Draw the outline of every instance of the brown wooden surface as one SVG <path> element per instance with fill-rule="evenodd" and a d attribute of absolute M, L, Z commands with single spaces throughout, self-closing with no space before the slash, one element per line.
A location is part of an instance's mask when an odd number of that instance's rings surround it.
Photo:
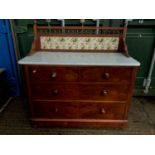
<path fill-rule="evenodd" d="M 84 102 L 83 103 L 79 103 L 79 118 L 82 119 L 123 119 L 124 109 L 125 104 L 123 103 L 119 104 L 114 102 Z"/>
<path fill-rule="evenodd" d="M 126 83 L 130 83 L 130 81 L 132 74 L 132 67 L 127 67 L 129 68 L 123 67 L 75 67 L 51 66 L 47 66 L 31 65 L 33 66 L 29 66 L 29 75 L 31 82 L 43 81 L 46 82 L 109 82 Z M 54 76 L 52 75 L 57 74 Z"/>
<path fill-rule="evenodd" d="M 89 82 L 87 81 L 94 82 L 114 82 L 125 83 L 129 83 L 131 78 L 131 71 L 132 71 L 130 67 L 126 68 L 127 67 L 81 67 L 80 70 L 80 81 L 82 81 Z"/>
<path fill-rule="evenodd" d="M 25 82 L 26 83 L 25 87 L 26 85 L 27 95 L 26 93 L 29 105 L 30 113 L 30 117 L 33 117 L 33 112 L 34 114 L 33 110 L 32 99 L 31 95 L 31 91 L 30 80 L 28 70 L 28 66 L 24 66 Z"/>
<path fill-rule="evenodd" d="M 28 65 L 24 66 L 25 72 L 26 82 L 31 115 L 32 125 L 43 126 L 78 127 L 107 127 L 120 128 L 127 127 L 127 119 L 131 101 L 136 73 L 136 67 L 110 67 L 76 66 L 67 66 L 59 65 L 55 66 L 45 65 Z M 119 46 L 118 51 L 97 51 L 98 52 L 119 52 L 124 53 L 125 56 L 129 56 L 126 44 L 124 39 L 127 28 L 125 27 L 82 27 L 78 26 L 68 27 L 64 27 L 63 29 L 70 29 L 77 30 L 75 29 L 83 30 L 81 29 L 104 30 L 123 30 L 118 34 L 47 34 L 41 33 L 37 30 L 46 29 L 50 28 L 46 26 L 37 26 L 36 20 L 34 23 L 34 30 L 35 36 L 31 52 L 37 52 L 40 48 L 40 36 L 56 36 L 65 37 L 71 36 L 80 37 L 119 37 Z M 56 27 L 51 26 L 50 29 L 62 29 L 60 26 Z M 92 53 L 97 50 L 92 50 Z M 88 52 L 87 50 L 82 52 Z"/>
<path fill-rule="evenodd" d="M 129 85 L 119 84 L 80 84 L 60 83 L 43 83 L 39 82 L 41 83 L 33 83 L 31 86 L 31 95 L 33 99 L 42 99 L 61 100 L 59 99 L 66 100 L 79 100 L 77 99 L 86 100 L 95 100 L 114 101 L 122 101 L 126 100 L 128 91 L 129 91 Z"/>
<path fill-rule="evenodd" d="M 126 128 L 128 125 L 128 120 L 106 120 L 100 119 L 102 120 L 98 119 L 42 119 L 32 118 L 31 121 L 33 126 L 36 127 L 42 127 L 46 126 L 55 127 L 72 127 L 77 128 L 81 127 L 94 128 Z"/>
<path fill-rule="evenodd" d="M 73 102 L 63 102 L 59 101 L 61 102 L 54 101 L 56 102 L 46 101 L 36 101 L 38 102 L 33 102 L 34 112 L 35 113 L 34 117 L 37 118 L 62 118 L 60 119 L 67 118 L 65 119 L 70 118 L 78 118 L 78 104 Z"/>
<path fill-rule="evenodd" d="M 126 37 L 122 36 L 120 38 L 119 44 L 118 51 L 120 51 L 120 52 L 125 54 L 125 56 L 129 57 L 129 54 L 128 49 L 126 43 L 125 38 Z"/>
<path fill-rule="evenodd" d="M 28 96 L 31 114 L 32 125 L 43 126 L 78 127 L 105 127 L 122 128 L 127 127 L 127 119 L 131 101 L 136 73 L 136 67 L 110 67 L 76 66 L 67 66 L 59 65 L 55 66 L 45 65 L 44 66 L 38 65 L 25 65 L 25 73 Z M 70 36 L 79 37 L 119 37 L 119 47 L 117 51 L 101 51 L 93 50 L 90 52 L 122 52 L 125 56 L 129 56 L 127 47 L 125 41 L 125 33 L 128 27 L 92 27 L 70 26 L 72 27 L 65 26 L 63 29 L 76 30 L 87 30 L 118 30 L 122 31 L 118 34 L 47 34 L 41 33 L 37 30 L 52 29 L 62 29 L 60 26 L 53 27 L 42 26 L 38 26 L 35 19 L 34 26 L 34 30 L 35 36 L 31 52 L 37 52 L 40 48 L 40 36 L 53 36 L 66 37 Z M 80 51 L 81 52 L 89 52 L 87 51 Z M 57 51 L 64 51 L 63 49 Z M 45 50 L 48 51 L 53 51 L 49 50 Z"/>
<path fill-rule="evenodd" d="M 120 37 L 119 50 L 117 51 L 112 50 L 109 52 L 121 52 L 125 54 L 127 56 L 129 56 L 128 52 L 127 47 L 124 40 L 126 31 L 127 31 L 127 27 L 126 26 L 118 27 L 105 27 L 87 26 L 64 26 L 66 27 L 58 26 L 38 26 L 37 24 L 37 20 L 34 20 L 34 33 L 35 37 L 34 42 L 34 46 L 33 51 L 41 50 L 40 43 L 40 36 L 52 36 L 67 37 L 72 36 L 77 37 L 81 36 L 82 37 Z M 50 29 L 55 30 L 60 29 L 67 30 L 111 30 L 115 31 L 119 30 L 120 32 L 121 30 L 123 31 L 118 34 L 115 33 L 111 34 L 78 34 L 67 34 L 62 33 L 58 34 L 59 33 L 55 34 L 41 32 L 41 33 L 37 30 L 47 30 L 45 29 L 49 30 Z M 59 49 L 61 50 L 54 50 L 55 51 L 67 51 L 63 49 Z M 106 51 L 100 50 L 91 50 L 94 51 L 99 51 L 104 52 Z M 51 49 L 50 49 L 51 53 L 53 50 Z M 46 51 L 50 51 L 48 50 L 43 50 Z M 72 51 L 74 51 L 73 49 Z M 84 49 L 83 51 L 85 51 Z"/>
<path fill-rule="evenodd" d="M 127 117 L 131 100 L 135 77 L 136 71 L 135 67 L 96 67 L 84 66 L 80 67 L 76 66 L 51 66 L 47 65 L 43 66 L 39 65 L 29 65 L 25 67 L 26 80 L 27 82 L 29 100 L 31 112 L 32 119 L 33 124 L 38 125 L 56 126 L 71 127 L 125 127 L 127 124 Z M 97 119 L 102 120 L 97 122 Z M 119 118 L 120 122 L 117 121 Z"/>
<path fill-rule="evenodd" d="M 49 34 L 45 33 L 42 33 L 37 36 L 40 38 L 42 36 L 46 37 L 45 36 L 49 37 L 47 36 L 51 37 L 49 36 L 54 37 L 114 37 L 119 38 L 120 36 L 120 34 L 62 34 L 64 33 L 60 34 L 51 34 L 47 33 Z"/>
<path fill-rule="evenodd" d="M 128 28 L 126 27 L 103 27 L 89 26 L 83 26 L 85 27 L 79 26 L 64 26 L 66 27 L 58 26 L 49 26 L 51 27 L 47 26 L 37 26 L 38 31 L 40 29 L 63 29 L 61 28 L 66 29 L 74 30 L 79 29 L 87 29 L 85 30 L 89 29 L 87 30 L 91 29 L 89 30 L 93 29 L 91 30 L 98 30 L 96 29 L 103 30 L 124 30 Z"/>
<path fill-rule="evenodd" d="M 127 101 L 129 103 L 126 104 L 125 111 L 124 119 L 128 119 L 128 115 L 131 104 L 132 97 L 134 88 L 134 85 L 136 77 L 137 70 L 138 68 L 137 67 L 133 67 L 132 70 L 132 74 L 131 81 L 128 94 Z"/>
<path fill-rule="evenodd" d="M 66 81 L 70 82 L 73 81 L 78 81 L 79 73 L 79 71 L 78 67 L 63 67 L 47 66 L 41 66 L 35 65 L 37 66 L 30 66 L 29 68 L 29 72 L 30 80 L 31 78 L 32 82 L 41 81 L 55 82 L 60 81 L 58 82 Z M 53 76 L 55 73 L 55 77 Z"/>

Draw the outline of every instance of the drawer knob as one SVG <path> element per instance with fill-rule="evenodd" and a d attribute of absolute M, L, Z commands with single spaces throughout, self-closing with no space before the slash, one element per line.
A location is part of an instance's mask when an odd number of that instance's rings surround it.
<path fill-rule="evenodd" d="M 102 90 L 101 93 L 101 95 L 105 96 L 109 94 L 108 93 L 107 90 Z"/>
<path fill-rule="evenodd" d="M 57 96 L 59 93 L 60 92 L 56 89 L 52 91 L 52 94 L 55 96 Z"/>
<path fill-rule="evenodd" d="M 110 78 L 110 74 L 108 73 L 104 73 L 103 76 L 103 78 L 108 79 Z"/>
<path fill-rule="evenodd" d="M 54 112 L 57 113 L 58 112 L 58 108 L 54 108 Z"/>
<path fill-rule="evenodd" d="M 105 114 L 106 112 L 104 108 L 101 108 L 101 114 Z"/>
<path fill-rule="evenodd" d="M 34 74 L 38 71 L 34 69 L 32 72 Z"/>
<path fill-rule="evenodd" d="M 57 74 L 58 73 L 54 72 L 50 74 L 50 78 L 54 79 L 55 77 L 56 79 Z"/>

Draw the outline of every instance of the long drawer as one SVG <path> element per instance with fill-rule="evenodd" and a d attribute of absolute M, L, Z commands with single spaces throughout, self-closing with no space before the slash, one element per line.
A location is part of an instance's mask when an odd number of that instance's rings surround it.
<path fill-rule="evenodd" d="M 53 100 L 95 100 L 114 101 L 124 101 L 126 100 L 129 89 L 129 85 L 117 84 L 74 84 L 46 83 L 42 83 L 36 84 L 38 83 L 33 83 L 31 86 L 31 95 L 33 99 Z"/>
<path fill-rule="evenodd" d="M 29 73 L 29 77 L 31 82 L 40 81 L 60 82 L 103 82 L 117 82 L 121 83 L 121 82 L 125 83 L 129 83 L 131 78 L 132 72 L 132 68 L 128 67 L 64 67 L 46 66 L 29 66 L 28 71 Z"/>
<path fill-rule="evenodd" d="M 43 101 L 35 101 L 37 102 L 33 102 L 33 106 L 34 116 L 36 118 L 51 118 L 56 119 L 54 118 L 67 119 L 110 119 L 121 119 L 123 118 L 125 105 L 124 103 L 106 102 L 67 102 L 59 101 L 61 102 Z"/>

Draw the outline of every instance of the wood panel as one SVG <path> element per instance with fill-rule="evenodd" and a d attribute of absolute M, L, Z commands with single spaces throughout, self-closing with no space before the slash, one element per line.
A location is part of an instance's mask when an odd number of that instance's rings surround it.
<path fill-rule="evenodd" d="M 36 66 L 29 66 L 29 74 L 31 82 L 42 81 L 56 82 L 58 81 L 62 82 L 60 81 L 78 81 L 79 69 L 76 67 L 62 67 L 46 66 L 40 66 L 34 65 Z"/>
<path fill-rule="evenodd" d="M 119 104 L 114 102 L 89 102 L 87 103 L 80 103 L 79 106 L 79 118 L 84 119 L 112 119 L 116 120 L 119 119 L 123 119 L 125 104 L 123 103 Z"/>
<path fill-rule="evenodd" d="M 43 127 L 47 126 L 54 127 L 69 127 L 80 128 L 78 127 L 83 128 L 83 127 L 86 128 L 126 128 L 128 125 L 128 120 L 104 120 L 100 119 L 102 120 L 96 119 L 43 119 L 33 118 L 32 117 L 31 122 L 34 127 Z"/>
<path fill-rule="evenodd" d="M 33 66 L 29 66 L 29 75 L 32 83 L 33 82 L 39 81 L 58 82 L 101 82 L 111 82 L 126 83 L 130 83 L 130 81 L 132 74 L 132 68 L 128 67 L 85 67 L 66 67 L 60 66 L 62 67 L 50 66 L 41 66 L 35 65 Z"/>
<path fill-rule="evenodd" d="M 125 101 L 124 103 L 110 102 L 94 102 L 70 101 L 47 101 L 41 100 L 43 101 L 33 101 L 34 114 L 35 112 L 34 118 L 46 118 L 57 119 L 55 118 L 64 119 L 70 118 L 79 119 L 123 119 L 124 112 L 125 108 Z"/>
<path fill-rule="evenodd" d="M 59 99 L 66 100 L 79 100 L 77 99 L 86 100 L 95 100 L 114 101 L 122 101 L 126 100 L 129 87 L 128 85 L 112 84 L 73 84 L 55 83 L 35 83 L 31 85 L 31 90 L 32 98 L 35 99 L 41 99 L 46 100 L 44 99 L 57 100 L 61 100 Z"/>
<path fill-rule="evenodd" d="M 53 102 L 43 101 L 39 101 L 37 102 L 33 102 L 34 113 L 35 113 L 34 117 L 39 118 L 67 118 L 65 119 L 70 118 L 79 118 L 77 117 L 78 115 L 78 104 L 73 102 L 60 102 L 62 101 L 58 102 L 57 101 Z"/>
<path fill-rule="evenodd" d="M 132 68 L 128 67 L 129 68 L 123 67 L 81 67 L 80 70 L 80 81 L 82 81 L 89 82 L 87 81 L 94 82 L 117 82 L 122 83 L 120 82 L 126 83 L 130 83 Z"/>
<path fill-rule="evenodd" d="M 66 66 L 40 66 L 35 65 L 35 66 L 30 65 L 30 66 L 25 67 L 26 78 L 29 95 L 29 100 L 31 112 L 32 124 L 34 125 L 41 126 L 84 127 L 107 127 L 120 128 L 127 127 L 127 116 L 129 111 L 129 107 L 131 100 L 132 93 L 134 81 L 135 79 L 136 69 L 132 67 L 93 67 L 85 66 L 80 67 Z M 49 75 L 55 71 L 57 76 L 51 79 Z M 105 76 L 105 73 L 109 73 L 108 78 Z M 33 73 L 34 70 L 37 70 L 37 72 Z"/>

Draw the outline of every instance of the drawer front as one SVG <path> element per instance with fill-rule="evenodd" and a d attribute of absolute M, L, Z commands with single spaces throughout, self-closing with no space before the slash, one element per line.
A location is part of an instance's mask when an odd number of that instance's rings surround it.
<path fill-rule="evenodd" d="M 84 85 L 79 85 L 79 90 L 80 98 L 84 100 L 96 100 L 113 101 L 125 101 L 127 98 L 128 91 L 129 89 L 129 85 L 110 84 L 82 84 Z"/>
<path fill-rule="evenodd" d="M 106 102 L 98 103 L 100 102 L 96 102 L 94 103 L 91 102 L 87 103 L 83 103 L 79 104 L 79 118 L 88 119 L 123 119 L 124 111 L 125 107 L 125 103 Z"/>
<path fill-rule="evenodd" d="M 37 102 L 33 102 L 33 105 L 34 117 L 39 118 L 50 118 L 57 119 L 55 118 L 62 119 L 68 119 L 66 118 L 73 119 L 123 119 L 125 104 L 123 103 L 119 103 L 111 102 L 113 103 L 107 102 L 64 102 L 59 102 L 43 101 L 39 101 Z"/>
<path fill-rule="evenodd" d="M 132 68 L 126 67 L 127 68 L 123 67 L 82 67 L 84 68 L 80 68 L 80 81 L 84 81 L 87 82 L 91 81 L 96 82 L 118 82 L 129 83 L 131 78 L 132 72 Z"/>
<path fill-rule="evenodd" d="M 48 81 L 53 82 L 51 81 L 60 82 L 103 82 L 118 82 L 129 83 L 131 78 L 132 72 L 132 68 L 128 67 L 65 67 L 47 66 L 30 66 L 28 67 L 29 77 L 31 82 L 36 81 Z"/>
<path fill-rule="evenodd" d="M 32 89 L 31 94 L 33 99 L 41 99 L 45 100 L 43 99 L 54 100 L 62 100 L 60 99 L 66 100 L 64 99 L 68 100 L 77 99 L 79 98 L 78 85 L 67 84 L 63 84 L 47 83 L 42 84 L 44 83 L 35 84 L 37 83 L 30 85 L 32 86 L 31 91 Z"/>
<path fill-rule="evenodd" d="M 49 82 L 56 81 L 71 81 L 69 82 L 77 81 L 78 79 L 78 74 L 79 76 L 78 71 L 79 71 L 78 68 L 74 67 L 63 67 L 47 66 L 30 66 L 28 69 L 29 75 L 29 79 L 30 77 L 31 82 L 40 81 L 51 81 Z"/>
<path fill-rule="evenodd" d="M 78 112 L 77 104 L 69 102 L 52 102 L 48 101 L 50 102 L 44 101 L 39 101 L 37 102 L 33 102 L 33 109 L 34 117 L 41 118 L 77 118 Z"/>
<path fill-rule="evenodd" d="M 39 84 L 32 84 L 32 92 L 31 92 L 33 100 L 34 99 L 42 99 L 59 100 L 63 99 L 64 100 L 95 100 L 114 101 L 121 101 L 126 100 L 129 89 L 129 85 L 111 84 L 59 84 L 45 83 L 41 83 Z"/>

